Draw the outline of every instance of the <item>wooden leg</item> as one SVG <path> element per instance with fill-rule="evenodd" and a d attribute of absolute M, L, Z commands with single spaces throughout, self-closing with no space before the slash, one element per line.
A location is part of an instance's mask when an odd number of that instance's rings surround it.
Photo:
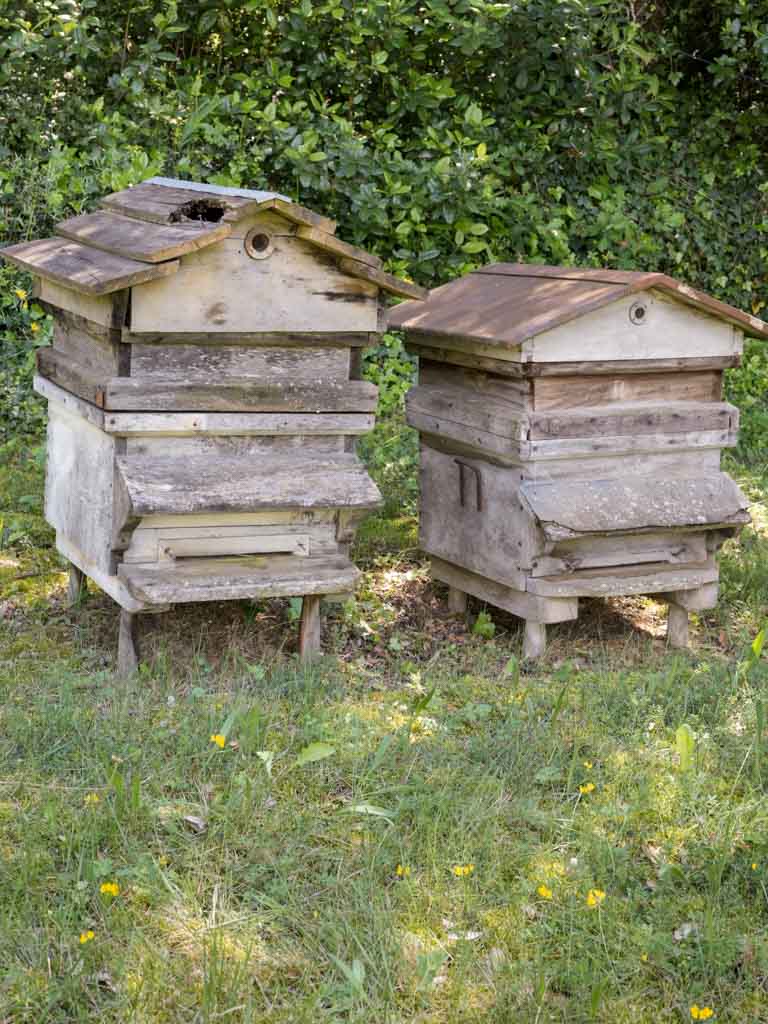
<path fill-rule="evenodd" d="M 87 576 L 73 563 L 69 563 L 69 569 L 68 592 L 68 602 L 70 606 L 74 607 L 79 605 L 87 592 Z"/>
<path fill-rule="evenodd" d="M 671 603 L 668 608 L 667 639 L 668 645 L 673 648 L 686 649 L 689 645 L 689 614 L 687 610 L 679 605 Z"/>
<path fill-rule="evenodd" d="M 449 586 L 448 595 L 448 607 L 451 614 L 462 615 L 466 614 L 468 601 L 467 593 L 453 586 Z"/>
<path fill-rule="evenodd" d="M 138 637 L 138 616 L 121 608 L 120 617 L 117 662 L 117 674 L 121 677 L 127 678 L 137 671 L 139 662 Z"/>
<path fill-rule="evenodd" d="M 526 659 L 536 659 L 544 655 L 546 647 L 546 625 L 542 623 L 534 622 L 530 620 L 525 620 L 525 625 L 523 645 L 523 657 Z"/>
<path fill-rule="evenodd" d="M 302 662 L 307 662 L 321 653 L 321 619 L 320 615 L 321 595 L 305 595 L 303 599 L 299 633 L 299 655 Z"/>

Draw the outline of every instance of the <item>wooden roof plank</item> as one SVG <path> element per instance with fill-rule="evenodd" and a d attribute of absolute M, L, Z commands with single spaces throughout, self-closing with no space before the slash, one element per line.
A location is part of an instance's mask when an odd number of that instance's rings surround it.
<path fill-rule="evenodd" d="M 384 271 L 372 267 L 356 259 L 344 257 L 339 260 L 339 266 L 341 270 L 353 276 L 372 282 L 387 292 L 401 297 L 419 300 L 426 299 L 429 294 L 428 290 L 411 282 L 406 281 Z"/>
<path fill-rule="evenodd" d="M 360 262 L 375 269 L 381 269 L 382 265 L 381 259 L 324 231 L 314 227 L 300 226 L 297 231 L 296 237 L 303 239 L 336 256 L 346 257 Z"/>
<path fill-rule="evenodd" d="M 452 336 L 505 348 L 514 348 L 529 339 L 627 296 L 652 289 L 656 289 L 706 314 L 733 324 L 749 335 L 768 339 L 768 324 L 746 312 L 737 309 L 664 274 L 596 268 L 557 267 L 504 263 L 489 265 L 433 290 L 425 303 L 405 303 L 390 311 L 389 324 L 413 333 Z"/>
<path fill-rule="evenodd" d="M 10 246 L 0 251 L 1 256 L 30 273 L 75 291 L 90 295 L 103 295 L 175 273 L 180 265 L 176 259 L 155 264 L 142 263 L 58 237 Z"/>
<path fill-rule="evenodd" d="M 175 188 L 149 182 L 145 182 L 107 196 L 100 201 L 101 206 L 137 220 L 161 224 L 170 224 L 183 218 L 178 211 L 189 203 L 210 204 L 211 208 L 223 210 L 220 220 L 237 220 L 260 208 L 260 201 L 249 198 Z M 219 223 L 218 219 L 206 223 Z"/>
<path fill-rule="evenodd" d="M 107 211 L 98 211 L 94 213 L 71 218 L 56 225 L 56 233 L 63 237 L 100 250 L 142 262 L 157 263 L 176 258 L 226 238 L 232 232 L 232 224 L 224 222 L 213 223 L 189 221 L 170 225 L 163 225 L 145 222 Z"/>

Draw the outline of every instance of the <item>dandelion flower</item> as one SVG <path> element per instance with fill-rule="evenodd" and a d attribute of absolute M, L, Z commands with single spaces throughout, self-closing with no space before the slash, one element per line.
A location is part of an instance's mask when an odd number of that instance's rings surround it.
<path fill-rule="evenodd" d="M 751 867 L 752 870 L 755 871 L 757 870 L 758 866 L 756 862 L 752 862 Z"/>
<path fill-rule="evenodd" d="M 26 301 L 28 296 L 26 291 L 23 289 L 16 289 L 15 292 L 16 297 L 21 301 Z"/>
<path fill-rule="evenodd" d="M 84 803 L 88 806 L 92 806 L 97 804 L 100 802 L 100 798 L 98 794 L 94 792 L 87 794 L 84 798 Z"/>
<path fill-rule="evenodd" d="M 455 865 L 452 870 L 454 875 L 457 877 L 466 877 L 470 875 L 474 872 L 475 866 L 473 863 L 462 865 Z"/>
<path fill-rule="evenodd" d="M 37 333 L 40 329 L 40 325 L 36 322 L 32 322 L 30 325 L 30 329 L 32 333 Z"/>
<path fill-rule="evenodd" d="M 700 1007 L 695 1004 L 690 1007 L 690 1015 L 693 1020 L 708 1020 L 714 1015 L 714 1011 L 710 1006 Z"/>
<path fill-rule="evenodd" d="M 648 954 L 647 952 L 643 952 L 640 957 L 640 960 L 644 963 L 648 961 Z"/>
<path fill-rule="evenodd" d="M 597 907 L 601 905 L 605 899 L 606 895 L 604 891 L 597 889 L 590 889 L 587 895 L 586 900 L 587 905 L 591 908 Z"/>
<path fill-rule="evenodd" d="M 585 769 L 590 770 L 593 768 L 593 763 L 588 760 L 583 762 L 583 765 Z"/>
<path fill-rule="evenodd" d="M 538 896 L 546 900 L 551 900 L 553 895 L 551 888 L 543 884 L 538 887 L 536 891 Z"/>
<path fill-rule="evenodd" d="M 579 786 L 579 790 L 580 794 L 585 795 L 592 793 L 596 788 L 594 783 L 590 782 Z"/>
<path fill-rule="evenodd" d="M 212 734 L 210 737 L 210 742 L 223 749 L 226 743 L 226 737 L 221 734 Z"/>
<path fill-rule="evenodd" d="M 100 889 L 100 894 L 109 895 L 115 897 L 119 894 L 120 891 L 118 883 L 114 882 L 106 882 L 101 884 Z"/>
<path fill-rule="evenodd" d="M 401 878 L 409 877 L 411 873 L 410 867 L 398 863 L 396 867 L 396 875 Z"/>
<path fill-rule="evenodd" d="M 82 931 L 79 937 L 79 941 L 82 946 L 95 938 L 93 930 Z"/>

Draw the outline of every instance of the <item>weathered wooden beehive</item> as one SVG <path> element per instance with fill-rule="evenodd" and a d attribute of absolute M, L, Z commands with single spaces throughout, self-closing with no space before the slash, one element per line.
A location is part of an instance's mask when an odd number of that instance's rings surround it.
<path fill-rule="evenodd" d="M 420 380 L 407 398 L 407 421 L 421 433 L 421 546 L 431 557 L 434 576 L 449 585 L 449 602 L 459 612 L 469 593 L 525 619 L 524 654 L 541 655 L 546 643 L 545 624 L 577 618 L 579 596 L 653 594 L 669 603 L 668 640 L 676 646 L 687 644 L 688 612 L 713 606 L 717 598 L 716 549 L 748 520 L 746 499 L 731 478 L 720 470 L 720 450 L 737 442 L 738 410 L 722 400 L 722 371 L 739 363 L 744 333 L 768 339 L 767 324 L 660 274 L 497 263 L 434 290 L 426 303 L 403 303 L 392 312 L 390 323 L 405 329 L 409 349 L 420 357 Z"/>
<path fill-rule="evenodd" d="M 359 574 L 347 554 L 358 521 L 380 501 L 379 493 L 355 455 L 355 437 L 372 428 L 377 389 L 359 378 L 361 348 L 377 338 L 381 290 L 408 297 L 423 296 L 422 290 L 382 271 L 380 260 L 336 238 L 335 223 L 276 194 L 154 179 L 105 198 L 100 211 L 58 224 L 56 237 L 5 248 L 0 255 L 35 275 L 37 297 L 55 317 L 53 347 L 40 349 L 36 388 L 49 402 L 46 517 L 56 530 L 58 550 L 71 562 L 74 592 L 90 577 L 122 606 L 118 664 L 124 672 L 135 666 L 135 613 L 161 610 L 178 602 L 304 595 L 299 647 L 304 656 L 320 646 L 319 597 L 350 592 Z"/>

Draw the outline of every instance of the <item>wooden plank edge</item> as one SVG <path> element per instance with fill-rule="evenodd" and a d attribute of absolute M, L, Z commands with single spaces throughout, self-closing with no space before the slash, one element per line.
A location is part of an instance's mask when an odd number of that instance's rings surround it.
<path fill-rule="evenodd" d="M 391 294 L 411 299 L 424 300 L 428 297 L 429 291 L 425 288 L 399 278 L 382 270 L 377 270 L 358 260 L 345 257 L 339 260 L 340 269 L 347 274 L 372 282 Z"/>
<path fill-rule="evenodd" d="M 381 270 L 383 264 L 380 258 L 342 240 L 315 227 L 303 225 L 298 227 L 296 237 L 306 241 L 330 253 L 355 260 L 367 265 L 374 269 Z"/>
<path fill-rule="evenodd" d="M 191 233 L 189 238 L 172 246 L 166 246 L 159 253 L 148 247 L 143 251 L 137 252 L 136 247 L 124 247 L 114 244 L 105 244 L 97 234 L 85 238 L 79 233 L 68 228 L 69 221 L 58 222 L 54 229 L 57 235 L 82 245 L 135 261 L 154 265 L 175 259 L 208 246 L 222 240 L 230 235 L 233 229 L 231 224 L 223 221 L 213 224 L 208 232 Z M 114 210 L 99 211 L 118 221 L 121 219 L 136 222 L 135 218 L 130 218 Z M 178 224 L 161 225 L 169 228 L 178 227 Z"/>

